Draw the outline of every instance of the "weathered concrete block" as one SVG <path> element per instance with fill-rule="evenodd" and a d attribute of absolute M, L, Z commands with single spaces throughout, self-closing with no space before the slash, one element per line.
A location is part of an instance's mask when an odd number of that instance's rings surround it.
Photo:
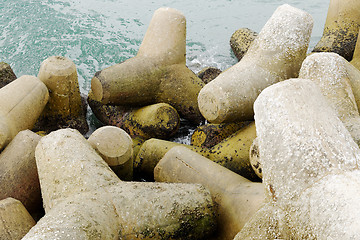
<path fill-rule="evenodd" d="M 112 126 L 105 126 L 96 130 L 92 133 L 88 139 L 88 141 L 90 144 L 105 161 L 121 180 L 132 180 L 133 174 L 133 142 L 131 138 L 125 131 L 120 128 Z"/>
<path fill-rule="evenodd" d="M 322 37 L 313 50 L 313 52 L 334 52 L 342 56 L 349 61 L 352 59 L 359 31 L 360 25 L 360 2 L 356 0 L 330 0 L 329 7 Z"/>
<path fill-rule="evenodd" d="M 0 88 L 4 87 L 4 86 L 13 81 L 17 79 L 17 78 L 10 66 L 10 65 L 4 62 L 0 62 Z"/>
<path fill-rule="evenodd" d="M 340 165 L 343 170 L 355 168 L 359 150 L 352 137 L 322 94 L 318 86 L 310 80 L 300 79 L 292 79 L 267 89 L 257 101 L 254 106 L 257 135 L 262 162 L 263 172 L 263 181 L 268 189 L 272 188 L 271 198 L 276 198 L 278 202 L 293 199 L 306 188 L 310 186 L 317 180 L 332 171 L 338 172 Z"/>
<path fill-rule="evenodd" d="M 19 132 L 26 129 L 32 129 L 34 125 L 44 108 L 48 100 L 49 94 L 47 89 L 44 83 L 34 76 L 24 75 L 0 89 L 0 149 L 4 148 L 17 134 Z"/>
<path fill-rule="evenodd" d="M 335 72 L 339 72 L 339 74 L 341 74 L 345 77 L 343 78 L 348 78 L 348 79 L 350 83 L 351 87 L 355 100 L 356 104 L 358 109 L 360 109 L 360 70 L 355 67 L 354 65 L 349 63 L 349 62 L 342 58 L 338 58 L 339 64 L 343 67 L 341 68 L 345 67 L 345 71 L 343 68 L 340 72 L 338 70 Z"/>
<path fill-rule="evenodd" d="M 249 160 L 249 150 L 252 143 L 256 136 L 255 124 L 253 123 L 236 132 L 236 133 L 211 148 L 205 148 L 193 146 L 167 141 L 156 139 L 150 139 L 144 142 L 139 151 L 134 161 L 134 171 L 139 171 L 142 175 L 153 176 L 153 171 L 156 165 L 161 159 L 167 151 L 176 146 L 184 146 L 194 151 L 231 170 L 252 181 L 258 181 L 260 180 L 256 175 L 251 166 Z"/>
<path fill-rule="evenodd" d="M 191 145 L 195 146 L 202 147 L 210 148 L 219 143 L 250 123 L 251 122 L 233 122 L 235 123 L 230 123 L 214 124 L 210 123 L 205 125 L 201 125 L 195 129 L 195 130 L 191 136 Z"/>
<path fill-rule="evenodd" d="M 208 83 L 217 77 L 222 71 L 220 69 L 213 67 L 206 67 L 201 70 L 201 71 L 197 73 L 197 76 L 206 84 Z"/>
<path fill-rule="evenodd" d="M 259 178 L 262 178 L 262 171 L 260 154 L 258 145 L 258 141 L 257 138 L 255 138 L 250 148 L 249 156 L 250 162 L 251 165 L 256 174 Z"/>
<path fill-rule="evenodd" d="M 353 56 L 352 60 L 349 62 L 354 66 L 359 70 L 360 70 L 360 41 L 357 40 L 356 43 Z M 360 39 L 359 37 L 360 33 L 360 32 L 359 30 L 359 34 L 357 38 L 358 39 Z"/>
<path fill-rule="evenodd" d="M 350 64 L 341 56 L 335 53 L 314 53 L 307 57 L 303 63 L 299 75 L 300 78 L 309 79 L 315 82 L 319 87 L 321 91 L 337 114 L 339 118 L 344 124 L 357 144 L 360 144 L 360 116 L 353 92 L 352 91 L 350 77 L 346 66 Z"/>
<path fill-rule="evenodd" d="M 210 194 L 203 186 L 192 184 L 180 184 L 121 182 L 115 174 L 81 134 L 75 130 L 69 129 L 63 129 L 51 133 L 40 140 L 35 152 L 46 215 L 29 232 L 23 239 L 136 239 L 201 239 L 211 232 L 214 225 L 213 205 Z"/>
<path fill-rule="evenodd" d="M 268 203 L 260 213 L 255 215 L 245 226 L 235 239 L 272 239 L 276 238 L 291 239 L 358 239 L 360 235 L 360 221 L 359 214 L 360 204 L 358 200 L 360 194 L 359 173 L 360 149 L 323 95 L 316 83 L 306 79 L 290 79 L 267 88 L 260 94 L 254 105 L 256 126 L 263 171 L 263 182 L 265 186 Z"/>
<path fill-rule="evenodd" d="M 230 39 L 230 44 L 231 48 L 235 55 L 238 60 L 240 61 L 245 54 L 256 37 L 259 34 L 247 28 L 240 28 L 233 33 Z"/>
<path fill-rule="evenodd" d="M 0 240 L 20 240 L 35 224 L 35 222 L 20 201 L 13 198 L 7 198 L 0 201 Z"/>
<path fill-rule="evenodd" d="M 180 118 L 175 108 L 168 104 L 164 103 L 153 104 L 145 107 L 131 107 L 102 104 L 100 101 L 96 101 L 91 91 L 90 90 L 88 97 L 88 102 L 94 114 L 103 124 L 115 126 L 122 128 L 132 137 L 139 136 L 145 138 L 145 139 L 154 138 L 168 139 L 176 133 L 180 125 Z"/>
<path fill-rule="evenodd" d="M 297 77 L 303 60 L 305 59 L 313 24 L 312 18 L 308 13 L 285 4 L 279 7 L 265 25 L 241 61 L 225 71 L 212 81 L 205 86 L 200 92 L 198 98 L 198 102 L 199 108 L 204 117 L 209 121 L 215 123 L 252 120 L 254 115 L 253 108 L 253 104 L 260 92 L 267 87 L 277 82 L 293 77 Z"/>
<path fill-rule="evenodd" d="M 290 231 L 289 227 L 284 223 L 284 218 L 286 213 L 281 209 L 275 205 L 270 203 L 266 203 L 260 210 L 255 213 L 251 219 L 242 229 L 235 237 L 234 240 L 241 240 L 245 239 L 258 240 L 267 240 L 284 239 L 288 239 L 301 240 L 296 238 L 289 238 L 289 236 L 285 233 Z M 305 237 L 304 239 L 314 239 L 309 237 Z"/>
<path fill-rule="evenodd" d="M 133 157 L 134 159 L 137 155 L 139 151 L 139 150 L 144 142 L 147 140 L 141 137 L 132 137 L 133 145 Z"/>
<path fill-rule="evenodd" d="M 264 200 L 264 189 L 261 183 L 254 183 L 200 155 L 183 146 L 175 147 L 168 151 L 156 166 L 154 172 L 154 177 L 156 181 L 164 182 L 195 183 L 201 184 L 209 190 L 217 207 L 217 215 L 218 229 L 215 239 L 232 239 L 259 208 L 262 207 Z"/>
<path fill-rule="evenodd" d="M 88 131 L 88 125 L 86 119 L 86 113 L 84 110 L 81 99 L 76 67 L 74 63 L 68 58 L 61 56 L 52 56 L 42 62 L 39 70 L 38 77 L 47 87 L 50 91 L 49 101 L 37 125 L 40 130 L 46 129 L 49 132 L 60 128 L 64 128 L 68 127 L 77 129 L 84 134 Z"/>
<path fill-rule="evenodd" d="M 37 211 L 42 207 L 42 202 L 39 182 L 35 158 L 35 149 L 41 137 L 29 130 L 25 130 L 18 133 L 15 137 L 0 155 L 0 199 L 4 199 L 8 197 L 14 198 L 20 201 L 31 214 Z"/>
<path fill-rule="evenodd" d="M 132 105 L 141 106 L 164 102 L 170 104 L 179 112 L 180 116 L 197 123 L 204 120 L 198 108 L 197 101 L 197 96 L 200 90 L 205 84 L 190 70 L 186 66 L 186 20 L 182 13 L 174 9 L 168 8 L 159 8 L 154 14 L 139 50 L 135 57 L 97 72 L 91 81 L 91 87 L 95 100 L 100 101 L 105 104 L 124 105 Z"/>
<path fill-rule="evenodd" d="M 360 70 L 348 62 L 343 61 L 343 63 L 346 67 L 347 74 L 349 78 L 353 94 L 354 94 L 355 99 L 357 106 L 358 109 L 360 109 Z"/>

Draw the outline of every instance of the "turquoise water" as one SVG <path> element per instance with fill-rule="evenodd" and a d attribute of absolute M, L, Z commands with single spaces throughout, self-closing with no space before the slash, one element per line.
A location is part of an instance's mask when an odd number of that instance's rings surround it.
<path fill-rule="evenodd" d="M 259 32 L 278 5 L 286 3 L 309 12 L 314 17 L 315 21 L 311 44 L 311 48 L 317 42 L 322 33 L 329 2 L 328 0 L 305 0 L 301 1 L 291 0 L 284 1 L 276 0 L 241 0 L 236 1 L 226 0 L 206 0 L 195 1 L 191 0 L 173 1 L 160 0 L 156 1 L 140 0 L 131 0 L 124 1 L 109 0 L 0 0 L 0 61 L 9 62 L 17 76 L 26 74 L 37 75 L 41 61 L 52 55 L 63 55 L 73 60 L 77 66 L 81 91 L 87 93 L 90 87 L 90 80 L 95 72 L 104 68 L 134 56 L 140 45 L 154 11 L 161 6 L 173 7 L 183 12 L 187 19 L 187 64 L 195 72 L 206 66 L 214 66 L 223 70 L 237 62 L 231 51 L 229 41 L 231 35 L 237 28 L 246 27 Z"/>
<path fill-rule="evenodd" d="M 279 5 L 286 3 L 309 12 L 313 17 L 315 22 L 310 46 L 310 50 L 320 38 L 325 21 L 329 0 L 305 0 L 301 1 L 291 0 L 284 1 L 278 0 L 192 0 L 172 1 L 160 0 L 156 1 L 142 0 L 121 1 L 117 0 L 0 0 L 0 60 L 9 63 L 18 77 L 25 74 L 37 75 L 40 63 L 48 57 L 54 55 L 66 56 L 74 61 L 77 67 L 81 92 L 86 93 L 90 90 L 90 81 L 95 72 L 114 64 L 135 56 L 154 11 L 160 7 L 165 6 L 179 9 L 187 18 L 187 64 L 195 73 L 205 66 L 214 66 L 223 70 L 238 62 L 232 53 L 229 43 L 232 33 L 239 28 L 246 27 L 258 32 Z"/>

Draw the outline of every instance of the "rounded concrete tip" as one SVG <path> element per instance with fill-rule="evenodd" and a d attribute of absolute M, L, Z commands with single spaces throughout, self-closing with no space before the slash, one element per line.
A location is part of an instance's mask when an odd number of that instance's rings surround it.
<path fill-rule="evenodd" d="M 155 126 L 164 126 L 167 130 L 171 132 L 179 127 L 180 123 L 180 118 L 175 108 L 170 105 L 166 103 L 160 103 L 154 106 L 158 107 L 155 110 L 155 112 L 152 115 L 148 116 L 154 119 L 152 119 L 154 127 Z"/>
<path fill-rule="evenodd" d="M 43 71 L 45 71 L 54 75 L 59 76 L 67 76 L 76 73 L 76 67 L 74 63 L 69 59 L 65 57 L 61 56 L 51 56 L 42 62 L 40 68 L 39 73 L 39 77 L 41 80 L 42 72 Z"/>
<path fill-rule="evenodd" d="M 224 113 L 226 110 L 221 102 L 223 98 L 219 95 L 217 90 L 215 94 L 215 92 L 207 90 L 205 86 L 199 93 L 198 98 L 198 103 L 199 109 L 201 113 L 204 117 L 206 119 L 210 122 L 213 123 L 220 123 L 224 121 L 225 114 Z"/>
<path fill-rule="evenodd" d="M 97 101 L 102 101 L 103 99 L 103 88 L 100 80 L 95 76 L 94 76 L 91 81 L 91 92 L 92 90 L 93 99 Z"/>
<path fill-rule="evenodd" d="M 157 14 L 161 13 L 162 15 L 162 13 L 176 15 L 180 15 L 184 17 L 183 13 L 176 9 L 168 7 L 162 7 L 158 9 L 157 9 L 154 14 L 156 13 Z"/>
<path fill-rule="evenodd" d="M 98 129 L 92 133 L 88 140 L 88 141 L 97 152 L 102 156 L 109 166 L 115 166 L 123 164 L 132 158 L 132 140 L 130 136 L 122 129 L 114 126 L 105 126 Z"/>

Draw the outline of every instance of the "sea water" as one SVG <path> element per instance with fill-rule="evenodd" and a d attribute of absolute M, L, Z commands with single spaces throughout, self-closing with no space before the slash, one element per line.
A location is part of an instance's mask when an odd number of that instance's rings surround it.
<path fill-rule="evenodd" d="M 164 6 L 178 9 L 184 14 L 187 20 L 187 66 L 196 73 L 204 67 L 212 66 L 223 70 L 235 64 L 237 60 L 231 50 L 229 42 L 231 36 L 237 29 L 246 27 L 259 32 L 263 26 L 278 6 L 286 3 L 306 11 L 314 17 L 314 24 L 309 51 L 314 47 L 321 37 L 330 0 L 196 0 L 96 0 L 0 0 L 0 60 L 9 63 L 17 76 L 26 75 L 37 75 L 41 62 L 50 56 L 57 55 L 65 56 L 73 60 L 77 67 L 80 89 L 82 93 L 87 94 L 90 88 L 90 82 L 95 72 L 135 56 L 155 10 Z"/>

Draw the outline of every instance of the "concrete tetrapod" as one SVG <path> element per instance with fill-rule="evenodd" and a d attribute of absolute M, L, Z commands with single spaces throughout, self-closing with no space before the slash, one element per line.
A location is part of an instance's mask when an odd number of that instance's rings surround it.
<path fill-rule="evenodd" d="M 35 222 L 21 202 L 13 198 L 7 198 L 0 201 L 0 240 L 20 240 L 35 224 Z"/>
<path fill-rule="evenodd" d="M 313 52 L 334 52 L 340 55 L 349 61 L 352 59 L 359 31 L 360 25 L 360 2 L 357 0 L 330 0 L 330 2 L 326 20 L 322 37 L 313 50 Z"/>
<path fill-rule="evenodd" d="M 210 194 L 203 186 L 192 184 L 140 183 L 136 182 L 121 182 L 115 174 L 78 131 L 70 129 L 63 129 L 51 133 L 40 140 L 35 153 L 44 205 L 45 214 L 23 239 L 150 239 L 201 239 L 211 232 L 214 225 L 214 209 Z"/>
<path fill-rule="evenodd" d="M 0 149 L 4 148 L 17 134 L 19 132 L 26 129 L 32 129 L 34 125 L 44 108 L 48 100 L 49 96 L 48 90 L 43 82 L 34 76 L 24 75 L 0 89 Z"/>
<path fill-rule="evenodd" d="M 218 228 L 216 238 L 224 240 L 228 239 L 232 239 L 259 208 L 263 205 L 264 199 L 264 189 L 261 183 L 254 183 L 198 154 L 185 147 L 180 146 L 170 149 L 156 166 L 154 172 L 154 179 L 159 182 L 192 183 L 199 183 L 206 187 L 210 192 L 217 207 L 217 216 Z"/>
<path fill-rule="evenodd" d="M 313 24 L 312 18 L 308 13 L 285 4 L 277 8 L 274 13 L 257 36 L 240 62 L 231 67 L 222 73 L 215 79 L 206 85 L 200 92 L 198 98 L 198 102 L 199 108 L 204 117 L 210 122 L 216 123 L 252 120 L 254 115 L 253 108 L 253 104 L 260 92 L 267 87 L 277 82 L 293 77 L 297 77 L 302 62 L 305 58 L 308 47 Z"/>
<path fill-rule="evenodd" d="M 35 149 L 41 137 L 29 130 L 26 130 L 19 132 L 6 148 L 0 153 L 0 199 L 4 199 L 8 197 L 14 198 L 20 201 L 31 214 L 42 208 L 41 193 L 35 158 Z"/>
<path fill-rule="evenodd" d="M 194 151 L 231 170 L 252 181 L 258 181 L 260 180 L 255 173 L 252 168 L 249 161 L 249 150 L 254 138 L 256 137 L 255 123 L 252 123 L 236 132 L 236 133 L 211 148 L 205 148 L 193 146 L 167 141 L 156 139 L 150 139 L 144 142 L 139 151 L 134 161 L 134 171 L 152 178 L 155 166 L 161 159 L 167 151 L 176 146 L 184 146 Z"/>
<path fill-rule="evenodd" d="M 323 95 L 315 82 L 305 79 L 290 79 L 267 88 L 260 94 L 254 105 L 255 119 L 263 172 L 263 183 L 265 187 L 267 204 L 249 221 L 235 238 L 236 240 L 250 239 L 360 239 L 360 204 L 358 200 L 360 196 L 360 172 L 359 168 L 360 158 L 360 149 Z"/>
<path fill-rule="evenodd" d="M 77 72 L 75 64 L 68 58 L 60 56 L 52 56 L 42 62 L 39 70 L 38 77 L 47 87 L 50 91 L 49 101 L 42 115 L 39 123 L 40 127 L 45 127 L 48 132 L 61 128 L 66 128 L 66 127 L 78 129 L 81 133 L 85 134 L 88 130 L 88 127 L 86 119 L 86 113 L 85 113 L 82 105 L 79 87 Z"/>
<path fill-rule="evenodd" d="M 335 72 L 343 76 L 343 78 L 347 78 L 349 81 L 351 86 L 352 92 L 354 96 L 356 104 L 358 109 L 360 109 L 360 70 L 356 68 L 353 64 L 349 63 L 346 59 L 337 57 L 338 64 L 342 66 L 339 72 L 338 68 L 334 73 L 329 74 L 336 76 Z M 329 56 L 334 56 L 332 55 L 327 55 Z M 333 67 L 336 69 L 336 66 Z M 325 56 L 327 56 L 326 55 L 322 55 Z"/>
<path fill-rule="evenodd" d="M 299 74 L 299 78 L 310 79 L 317 83 L 322 93 L 326 98 L 337 114 L 339 118 L 344 124 L 352 136 L 355 142 L 359 145 L 360 143 L 360 116 L 353 92 L 352 91 L 350 77 L 346 68 L 349 63 L 341 56 L 335 53 L 314 53 L 306 58 L 303 63 Z"/>
<path fill-rule="evenodd" d="M 156 10 L 151 21 L 142 43 L 136 56 L 121 63 L 112 66 L 97 72 L 91 81 L 91 87 L 95 100 L 100 101 L 105 104 L 124 105 L 132 105 L 143 106 L 163 102 L 172 105 L 179 113 L 184 118 L 197 123 L 201 122 L 203 118 L 198 108 L 197 101 L 197 96 L 200 90 L 205 84 L 190 70 L 186 66 L 186 21 L 184 16 L 179 11 L 169 8 L 161 8 Z"/>
<path fill-rule="evenodd" d="M 140 136 L 146 139 L 155 138 L 168 139 L 176 133 L 180 125 L 180 118 L 176 110 L 171 106 L 169 104 L 163 103 L 154 104 L 143 107 L 131 107 L 111 105 L 107 105 L 95 100 L 91 91 L 90 90 L 87 100 L 96 118 L 106 125 L 110 125 L 119 127 L 125 130 L 131 137 Z"/>
<path fill-rule="evenodd" d="M 132 180 L 133 174 L 133 142 L 130 136 L 122 129 L 117 127 L 111 126 L 105 126 L 100 128 L 99 128 L 92 133 L 88 139 L 88 141 L 90 144 L 105 161 L 121 180 Z"/>

